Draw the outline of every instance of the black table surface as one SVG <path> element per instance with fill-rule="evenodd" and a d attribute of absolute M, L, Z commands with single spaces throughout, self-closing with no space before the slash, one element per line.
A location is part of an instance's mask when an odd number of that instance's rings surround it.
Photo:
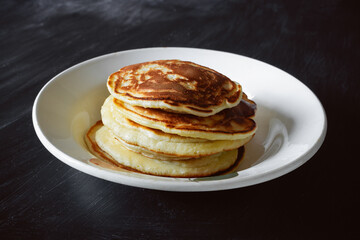
<path fill-rule="evenodd" d="M 0 115 L 0 239 L 192 239 L 328 239 L 338 237 L 349 239 L 358 237 L 359 171 L 355 163 L 359 161 L 359 64 L 360 22 L 358 5 L 353 1 L 330 0 L 326 1 L 165 1 L 50 1 L 37 0 L 33 1 L 2 1 L 0 8 Z M 275 66 L 293 75 L 311 89 L 323 104 L 328 120 L 328 132 L 322 147 L 307 163 L 292 172 L 271 181 L 243 188 L 223 191 L 195 193 L 168 192 L 131 187 L 102 180 L 73 169 L 51 155 L 40 142 L 34 131 L 31 115 L 34 99 L 42 87 L 55 75 L 75 64 L 94 57 L 113 52 L 148 47 L 166 47 L 170 46 L 191 47 L 220 50 L 235 53 L 257 59 Z"/>

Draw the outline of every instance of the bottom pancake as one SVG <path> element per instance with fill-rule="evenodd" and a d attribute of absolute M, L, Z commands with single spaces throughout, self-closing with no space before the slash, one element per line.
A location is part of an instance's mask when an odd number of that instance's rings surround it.
<path fill-rule="evenodd" d="M 236 167 L 241 159 L 243 154 L 243 147 L 235 150 L 227 151 L 212 155 L 194 159 L 173 161 L 171 160 L 162 160 L 152 159 L 127 149 L 115 136 L 114 134 L 99 121 L 89 130 L 85 138 L 87 144 L 91 152 L 96 156 L 108 161 L 117 166 L 123 167 L 125 169 L 148 174 L 160 176 L 175 177 L 202 177 L 216 175 L 220 174 L 224 172 L 228 172 Z"/>

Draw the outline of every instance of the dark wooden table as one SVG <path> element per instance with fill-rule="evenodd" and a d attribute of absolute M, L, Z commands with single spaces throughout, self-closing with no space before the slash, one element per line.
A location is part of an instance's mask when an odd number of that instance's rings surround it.
<path fill-rule="evenodd" d="M 331 239 L 337 237 L 344 239 L 354 239 L 359 236 L 359 176 L 359 125 L 360 27 L 359 6 L 350 1 L 330 0 L 326 1 L 100 1 L 3 1 L 0 5 L 0 179 L 0 239 L 225 239 Z M 131 187 L 113 183 L 93 177 L 71 168 L 52 156 L 42 145 L 35 134 L 32 123 L 31 112 L 34 99 L 42 86 L 55 75 L 73 65 L 93 57 L 117 51 L 154 46 L 173 46 L 192 47 L 221 50 L 243 55 L 269 63 L 293 75 L 306 85 L 318 96 L 326 111 L 328 119 L 328 132 L 324 144 L 315 156 L 300 168 L 275 180 L 249 187 L 225 191 L 198 193 L 185 193 L 165 192 Z"/>

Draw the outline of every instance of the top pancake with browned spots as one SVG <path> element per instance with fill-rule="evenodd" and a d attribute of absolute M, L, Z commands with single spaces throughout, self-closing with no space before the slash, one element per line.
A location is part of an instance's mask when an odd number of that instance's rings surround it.
<path fill-rule="evenodd" d="M 148 108 L 157 108 L 180 113 L 185 113 L 203 117 L 209 116 L 228 108 L 234 107 L 240 102 L 242 95 L 242 89 L 240 85 L 232 81 L 227 77 L 209 68 L 190 62 L 175 60 L 160 60 L 136 64 L 124 67 L 118 71 L 110 75 L 107 85 L 110 92 L 114 97 L 130 105 Z"/>

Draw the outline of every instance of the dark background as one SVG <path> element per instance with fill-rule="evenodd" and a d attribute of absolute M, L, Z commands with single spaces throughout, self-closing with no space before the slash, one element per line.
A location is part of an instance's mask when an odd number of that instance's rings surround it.
<path fill-rule="evenodd" d="M 359 237 L 359 171 L 356 164 L 359 160 L 359 77 L 360 9 L 356 1 L 220 1 L 38 1 L 2 1 L 0 5 L 0 219 L 0 239 L 65 239 L 297 239 L 354 239 Z M 58 73 L 77 63 L 104 54 L 123 50 L 157 46 L 177 46 L 213 49 L 236 53 L 261 60 L 284 70 L 297 78 L 309 87 L 318 97 L 324 106 L 328 119 L 328 131 L 324 144 L 315 156 L 299 169 L 277 179 L 254 186 L 232 190 L 202 193 L 182 193 L 166 192 L 136 188 L 113 183 L 90 176 L 69 167 L 51 155 L 42 145 L 35 134 L 32 124 L 31 112 L 34 99 L 43 85 Z"/>

